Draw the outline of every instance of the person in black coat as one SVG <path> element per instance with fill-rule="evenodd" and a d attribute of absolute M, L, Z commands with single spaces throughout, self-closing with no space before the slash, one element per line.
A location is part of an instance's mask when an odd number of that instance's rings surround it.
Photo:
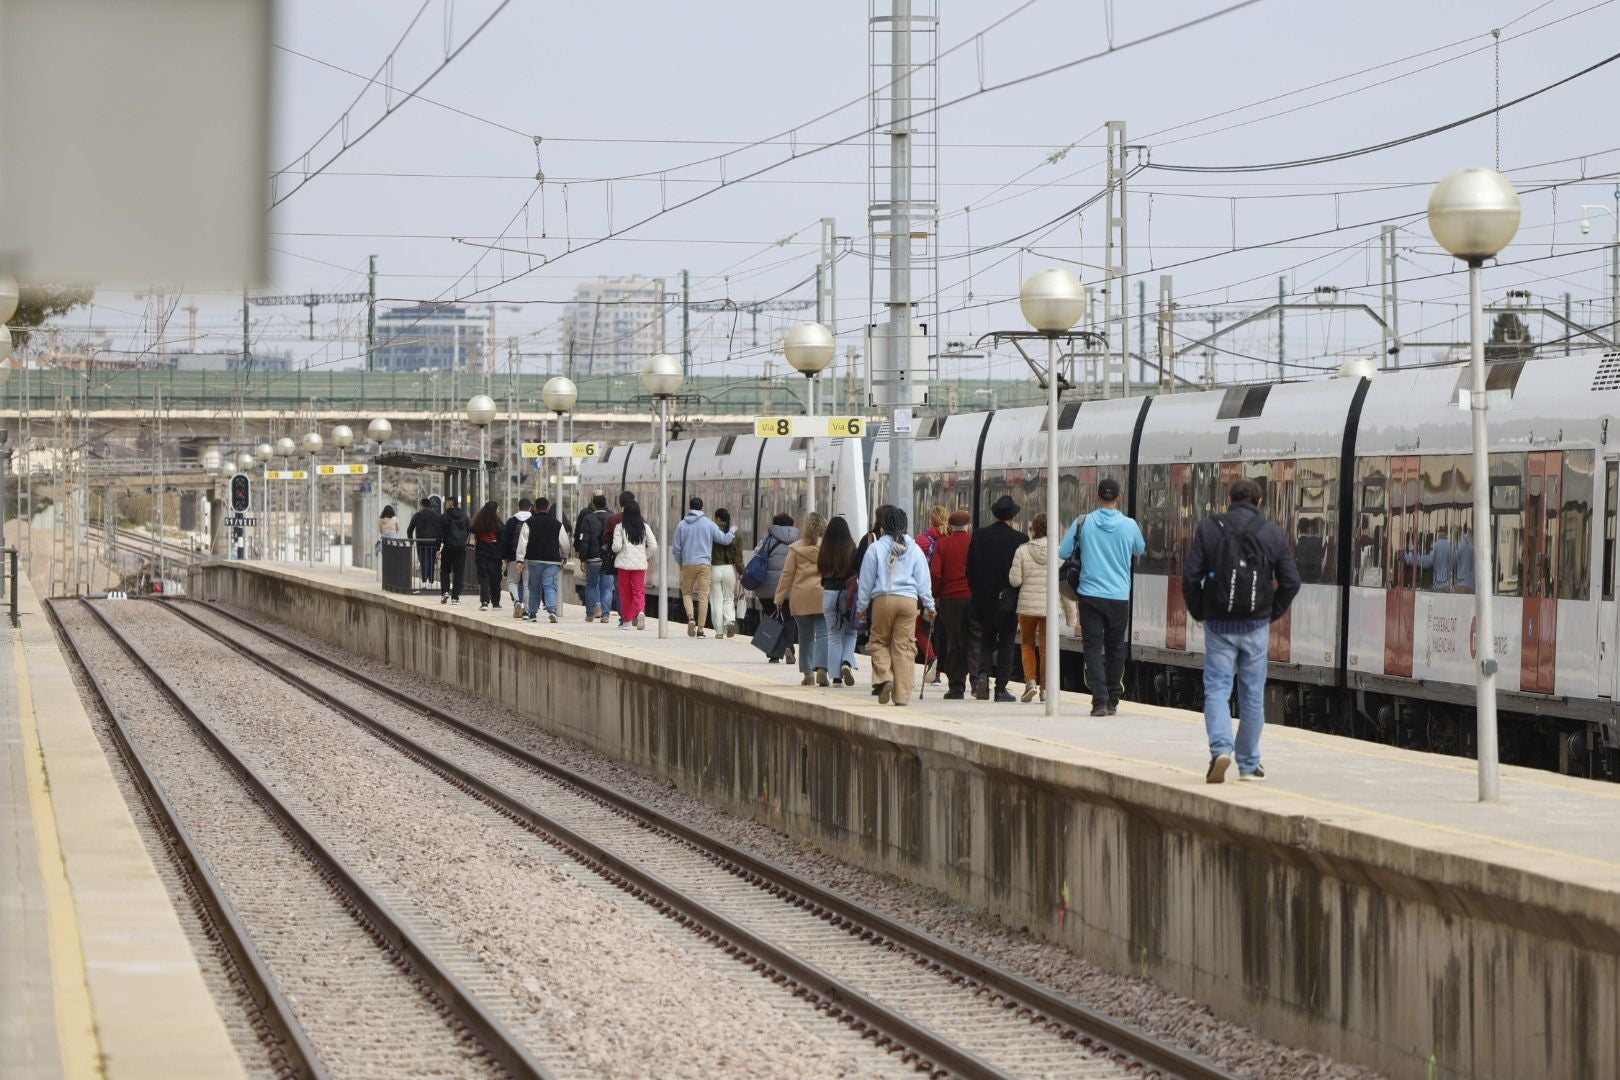
<path fill-rule="evenodd" d="M 440 541 L 443 549 L 441 564 L 441 603 L 459 604 L 465 573 L 466 550 L 471 531 L 469 518 L 459 505 L 454 497 L 446 497 L 444 501 L 445 509 L 440 521 Z"/>
<path fill-rule="evenodd" d="M 1012 525 L 1022 508 L 1009 496 L 1004 494 L 990 508 L 997 521 L 973 532 L 967 554 L 967 577 L 972 596 L 969 623 L 969 665 L 973 675 L 973 696 L 979 700 L 989 699 L 992 675 L 995 682 L 995 700 L 1003 703 L 1017 700 L 1007 689 L 1015 651 L 1017 623 L 1015 598 L 1010 598 L 1009 574 L 1017 548 L 1028 542 L 1028 536 Z"/>
<path fill-rule="evenodd" d="M 441 529 L 441 516 L 434 508 L 431 498 L 423 498 L 408 525 L 407 538 L 415 541 L 419 560 L 421 581 L 425 585 L 436 583 L 435 560 L 439 544 Z"/>

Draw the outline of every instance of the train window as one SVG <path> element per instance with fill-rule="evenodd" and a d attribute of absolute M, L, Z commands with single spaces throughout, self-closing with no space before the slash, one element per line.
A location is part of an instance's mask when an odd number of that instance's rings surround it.
<path fill-rule="evenodd" d="M 716 451 L 717 456 L 729 455 L 731 453 L 736 440 L 737 436 L 733 435 L 728 435 L 720 438 L 720 442 Z"/>
<path fill-rule="evenodd" d="M 1524 360 L 1504 360 L 1487 363 L 1486 384 L 1487 391 L 1496 390 L 1507 390 L 1510 395 L 1515 391 L 1524 367 Z M 1465 367 L 1461 369 L 1458 381 L 1450 401 L 1454 404 L 1461 402 L 1461 392 L 1472 385 L 1469 369 Z"/>
<path fill-rule="evenodd" d="M 1237 419 L 1261 416 L 1271 388 L 1270 383 L 1256 386 L 1235 387 L 1226 391 L 1217 413 L 1217 419 Z"/>
<path fill-rule="evenodd" d="M 1142 494 L 1140 505 L 1140 525 L 1144 536 L 1146 551 L 1137 564 L 1141 573 L 1148 574 L 1167 574 L 1169 570 L 1170 521 L 1169 516 L 1169 466 L 1161 464 L 1141 466 Z"/>
<path fill-rule="evenodd" d="M 1081 402 L 1069 402 L 1062 405 L 1059 417 L 1059 430 L 1072 430 L 1081 407 Z"/>
<path fill-rule="evenodd" d="M 1610 460 L 1605 463 L 1605 495 L 1602 585 L 1602 599 L 1615 600 L 1615 570 L 1616 548 L 1617 501 L 1620 497 L 1620 462 Z"/>
<path fill-rule="evenodd" d="M 1585 601 L 1590 597 L 1592 507 L 1594 491 L 1594 453 L 1589 450 L 1572 450 L 1564 452 L 1558 526 L 1559 546 L 1558 595 L 1560 599 Z"/>
<path fill-rule="evenodd" d="M 1352 581 L 1359 587 L 1384 588 L 1384 560 L 1387 507 L 1387 486 L 1388 458 L 1361 458 L 1356 462 L 1357 516 L 1352 554 Z"/>
<path fill-rule="evenodd" d="M 1495 556 L 1495 591 L 1497 595 L 1516 596 L 1521 594 L 1524 551 L 1524 491 L 1526 456 L 1522 453 L 1490 454 L 1490 485 L 1491 531 Z M 1472 584 L 1472 539 L 1465 533 L 1462 542 L 1467 544 L 1469 572 L 1467 581 Z"/>
<path fill-rule="evenodd" d="M 1336 503 L 1338 462 L 1329 458 L 1300 460 L 1297 464 L 1296 493 L 1295 553 L 1302 583 L 1334 583 L 1336 579 L 1337 555 Z"/>

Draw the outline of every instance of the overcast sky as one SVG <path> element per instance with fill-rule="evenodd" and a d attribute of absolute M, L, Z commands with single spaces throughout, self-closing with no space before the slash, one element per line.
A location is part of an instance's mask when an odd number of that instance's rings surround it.
<path fill-rule="evenodd" d="M 833 217 L 852 250 L 838 263 L 839 334 L 852 345 L 868 320 L 867 139 L 810 154 L 868 126 L 868 7 L 851 1 L 558 4 L 513 0 L 423 92 L 268 215 L 274 291 L 363 290 L 367 256 L 377 255 L 385 298 L 497 301 L 498 337 L 519 336 L 526 370 L 541 370 L 558 346 L 561 305 L 581 279 L 605 274 L 692 275 L 694 300 L 772 298 L 812 275 L 820 217 Z M 1465 4 L 1379 0 L 1335 5 L 1266 0 L 1143 46 L 1128 42 L 1227 7 L 1222 0 L 1122 4 L 1100 0 L 942 2 L 937 47 L 960 47 L 938 65 L 940 101 L 1115 47 L 1115 54 L 944 108 L 936 116 L 942 221 L 937 294 L 946 341 L 1022 325 L 1013 298 L 1022 276 L 1045 265 L 1069 265 L 1095 284 L 1105 232 L 1101 204 L 1006 246 L 967 254 L 1046 225 L 1100 190 L 1105 121 L 1125 120 L 1134 164 L 1240 165 L 1290 160 L 1373 145 L 1458 119 L 1494 103 L 1497 55 L 1504 102 L 1603 60 L 1620 43 L 1620 5 L 1583 0 L 1478 0 Z M 1295 300 L 1326 284 L 1378 308 L 1377 227 L 1345 227 L 1407 214 L 1399 239 L 1403 337 L 1451 341 L 1466 284 L 1430 237 L 1420 215 L 1432 182 L 1459 165 L 1498 163 L 1495 126 L 1489 118 L 1409 145 L 1327 165 L 1270 172 L 1210 175 L 1145 169 L 1129 181 L 1130 270 L 1156 302 L 1160 273 L 1172 273 L 1178 302 L 1256 308 L 1276 299 L 1279 275 Z M 1525 194 L 1521 233 L 1486 279 L 1488 300 L 1520 287 L 1558 308 L 1570 292 L 1578 318 L 1607 322 L 1609 215 L 1594 213 L 1589 237 L 1579 232 L 1582 202 L 1614 207 L 1620 159 L 1620 62 L 1502 113 L 1499 163 Z M 406 30 L 419 0 L 282 0 L 275 28 L 273 167 L 330 156 L 332 141 L 316 142 L 355 98 L 368 77 Z M 260 348 L 289 348 L 312 367 L 355 367 L 361 356 L 362 308 L 319 309 L 314 343 L 303 341 L 305 309 L 255 309 Z M 431 0 L 389 69 L 396 87 L 415 87 L 501 0 Z M 747 316 L 693 314 L 699 373 L 755 372 L 793 314 L 761 317 L 758 348 Z M 1377 349 L 1378 328 L 1365 316 L 1340 312 L 1290 316 L 1286 344 L 1291 363 L 1316 366 Z M 201 296 L 201 349 L 240 345 L 239 298 Z M 93 319 L 139 344 L 143 306 L 127 293 L 103 293 Z M 1274 321 L 1224 340 L 1233 353 L 1275 359 Z M 947 374 L 1017 374 L 1011 359 L 947 361 Z M 574 250 L 683 199 L 708 196 L 583 251 Z M 374 86 L 350 114 L 352 133 L 380 112 L 383 92 Z M 1223 376 L 1262 377 L 1257 361 L 1223 355 Z M 678 349 L 679 309 L 669 317 L 670 349 Z M 745 144 L 792 129 L 794 134 L 748 150 Z M 717 185 L 782 162 L 757 179 Z M 1178 324 L 1188 340 L 1208 326 Z M 451 238 L 511 248 L 493 252 Z"/>

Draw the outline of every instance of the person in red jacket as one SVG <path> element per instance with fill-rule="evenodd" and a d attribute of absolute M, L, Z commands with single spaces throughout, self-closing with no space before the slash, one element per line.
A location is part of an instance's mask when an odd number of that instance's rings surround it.
<path fill-rule="evenodd" d="M 948 700 L 962 700 L 965 696 L 968 662 L 968 621 L 972 595 L 967 576 L 967 555 L 971 537 L 971 517 L 967 510 L 957 509 L 948 516 L 948 533 L 935 544 L 930 564 L 933 593 L 938 607 L 943 644 L 941 651 L 942 666 L 949 688 L 943 697 Z"/>

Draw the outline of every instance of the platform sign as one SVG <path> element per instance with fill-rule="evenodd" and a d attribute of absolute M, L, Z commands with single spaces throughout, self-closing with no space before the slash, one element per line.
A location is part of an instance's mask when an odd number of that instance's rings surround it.
<path fill-rule="evenodd" d="M 562 475 L 552 474 L 548 476 L 548 481 L 553 484 L 570 485 L 578 485 L 581 479 L 576 475 Z"/>
<path fill-rule="evenodd" d="M 363 463 L 338 465 L 324 464 L 316 466 L 317 475 L 322 476 L 347 475 L 366 475 L 369 471 L 368 464 Z"/>
<path fill-rule="evenodd" d="M 308 479 L 308 473 L 304 470 L 268 470 L 266 475 L 269 480 L 290 480 L 295 481 Z"/>
<path fill-rule="evenodd" d="M 257 518 L 253 516 L 241 515 L 228 515 L 223 518 L 223 523 L 226 527 L 237 528 L 246 528 L 254 526 L 257 522 Z"/>
<path fill-rule="evenodd" d="M 867 423 L 865 418 L 856 416 L 818 416 L 814 417 L 796 416 L 755 417 L 755 436 L 761 438 L 792 437 L 847 437 L 860 438 L 866 433 Z"/>
<path fill-rule="evenodd" d="M 597 456 L 599 449 L 598 444 L 593 442 L 526 442 L 521 445 L 521 457 L 526 458 L 584 458 Z"/>

